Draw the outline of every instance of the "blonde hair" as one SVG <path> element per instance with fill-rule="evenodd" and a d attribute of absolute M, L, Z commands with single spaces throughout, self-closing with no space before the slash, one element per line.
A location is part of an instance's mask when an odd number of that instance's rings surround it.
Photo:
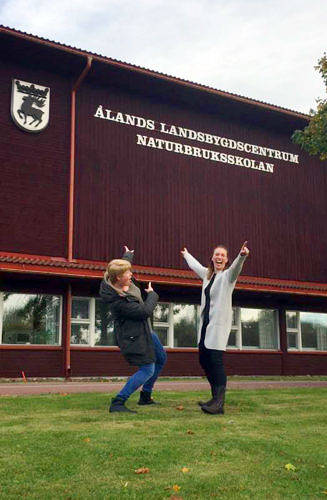
<path fill-rule="evenodd" d="M 105 281 L 109 281 L 113 284 L 115 284 L 118 276 L 124 274 L 125 271 L 131 270 L 131 265 L 129 261 L 121 259 L 116 259 L 112 260 L 108 263 L 107 268 L 104 274 Z"/>
<path fill-rule="evenodd" d="M 212 257 L 211 256 L 207 269 L 207 278 L 209 281 L 211 277 L 214 272 L 214 265 L 212 261 Z M 228 257 L 228 250 L 226 246 L 221 244 L 214 246 L 213 253 L 217 248 L 221 248 L 225 250 Z M 227 261 L 225 267 L 226 268 L 228 267 L 229 261 Z"/>

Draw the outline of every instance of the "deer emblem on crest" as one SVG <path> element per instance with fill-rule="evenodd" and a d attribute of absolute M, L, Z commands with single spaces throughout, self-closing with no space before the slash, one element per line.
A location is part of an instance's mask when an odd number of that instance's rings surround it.
<path fill-rule="evenodd" d="M 23 102 L 21 106 L 17 111 L 18 115 L 22 118 L 24 118 L 24 125 L 26 124 L 28 115 L 34 119 L 28 124 L 31 125 L 35 122 L 35 128 L 42 122 L 42 117 L 44 113 L 40 108 L 44 107 L 45 103 L 44 100 L 39 99 L 29 96 L 24 96 L 22 99 Z M 34 103 L 38 108 L 33 107 Z"/>
<path fill-rule="evenodd" d="M 12 84 L 12 95 L 11 114 L 14 121 L 20 128 L 30 132 L 39 132 L 47 126 L 49 121 L 49 112 L 50 90 L 49 88 L 15 79 Z"/>

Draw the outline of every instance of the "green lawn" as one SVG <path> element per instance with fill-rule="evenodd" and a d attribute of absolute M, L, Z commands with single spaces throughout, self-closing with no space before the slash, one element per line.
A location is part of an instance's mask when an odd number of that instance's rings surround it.
<path fill-rule="evenodd" d="M 0 398 L 0 499 L 163 499 L 168 498 L 199 499 L 222 498 L 303 499 L 327 498 L 327 388 L 296 388 L 289 389 L 229 391 L 227 395 L 226 415 L 222 416 L 204 415 L 195 403 L 206 394 L 194 392 L 184 393 L 164 392 L 156 396 L 163 403 L 159 406 L 137 407 L 135 395 L 128 404 L 138 411 L 137 415 L 108 414 L 109 397 L 103 394 L 50 395 Z M 137 475 L 134 471 L 142 467 L 150 469 L 147 473 Z"/>

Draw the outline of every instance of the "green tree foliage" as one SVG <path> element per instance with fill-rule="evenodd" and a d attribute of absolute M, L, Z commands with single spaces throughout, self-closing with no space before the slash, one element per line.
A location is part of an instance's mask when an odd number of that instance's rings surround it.
<path fill-rule="evenodd" d="M 293 142 L 299 145 L 311 155 L 319 155 L 321 160 L 327 160 L 327 98 L 323 99 L 317 99 L 317 111 L 312 110 L 310 111 L 311 117 L 308 126 L 303 129 L 305 130 L 296 130 L 292 137 Z M 325 52 L 323 56 L 318 62 L 318 65 L 314 67 L 321 75 L 325 84 L 327 92 L 327 55 Z"/>

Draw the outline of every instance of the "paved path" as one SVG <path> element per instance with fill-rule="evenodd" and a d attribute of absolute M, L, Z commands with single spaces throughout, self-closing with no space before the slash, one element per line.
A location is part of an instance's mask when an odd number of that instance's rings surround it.
<path fill-rule="evenodd" d="M 58 393 L 83 393 L 90 392 L 113 393 L 117 392 L 123 385 L 125 381 L 115 382 L 108 381 L 103 382 L 81 381 L 53 381 L 49 382 L 16 382 L 0 383 L 0 396 L 26 395 Z M 327 387 L 327 381 L 313 381 L 257 380 L 235 381 L 228 381 L 228 389 L 269 389 L 299 387 Z M 208 383 L 204 380 L 185 380 L 175 381 L 159 381 L 156 385 L 156 390 L 161 391 L 204 391 L 208 390 Z"/>

